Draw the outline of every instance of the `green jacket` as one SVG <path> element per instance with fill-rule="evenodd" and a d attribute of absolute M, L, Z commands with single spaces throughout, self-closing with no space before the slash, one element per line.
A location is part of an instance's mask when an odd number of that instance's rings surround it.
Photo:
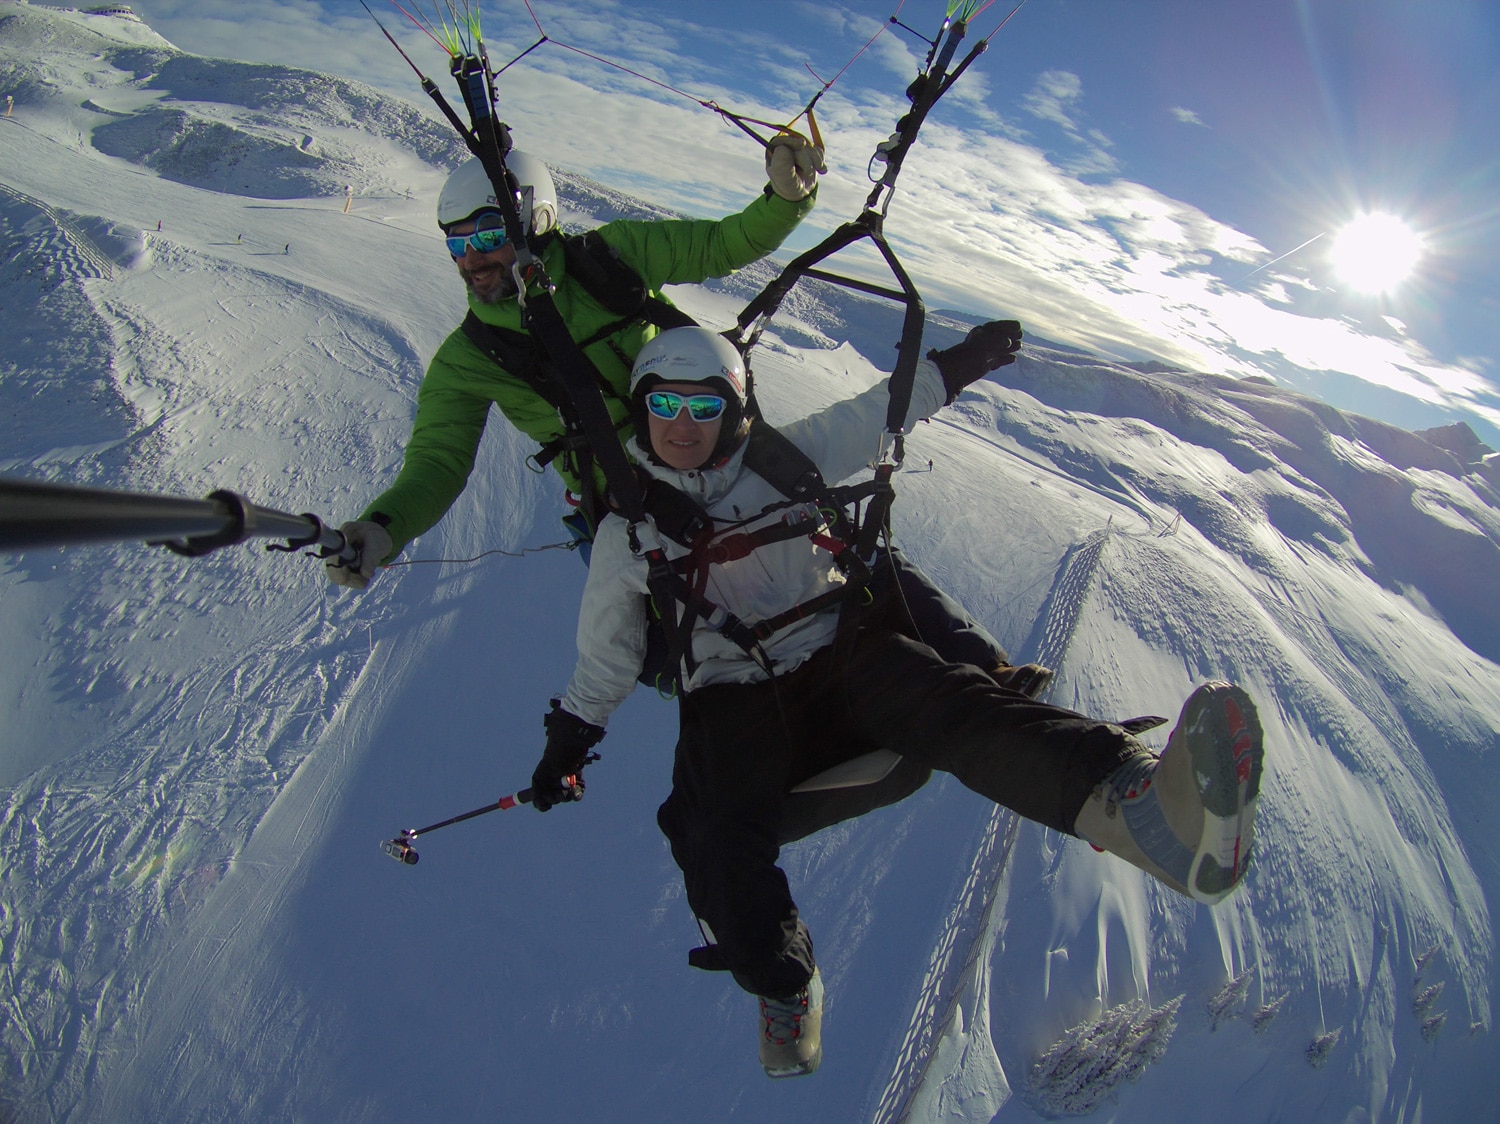
<path fill-rule="evenodd" d="M 366 520 L 378 513 L 388 517 L 393 546 L 388 562 L 413 539 L 437 523 L 462 492 L 471 473 L 491 404 L 497 405 L 511 424 L 541 445 L 563 435 L 563 424 L 556 411 L 521 379 L 505 371 L 457 328 L 439 347 L 419 388 L 416 415 L 401 469 L 393 485 L 370 504 L 358 518 Z M 672 283 L 696 283 L 731 273 L 776 249 L 813 206 L 814 196 L 793 204 L 767 191 L 741 212 L 720 220 L 612 221 L 597 232 L 636 270 L 652 292 Z M 586 352 L 620 397 L 607 399 L 624 441 L 631 433 L 625 407 L 632 360 L 658 329 L 637 320 L 590 346 Z M 620 318 L 600 306 L 567 274 L 562 243 L 554 239 L 541 254 L 549 276 L 556 283 L 555 301 L 575 340 L 583 340 Z M 520 308 L 514 299 L 490 305 L 469 296 L 469 306 L 482 321 L 520 331 Z M 553 462 L 569 488 L 576 492 L 579 485 L 558 459 Z"/>

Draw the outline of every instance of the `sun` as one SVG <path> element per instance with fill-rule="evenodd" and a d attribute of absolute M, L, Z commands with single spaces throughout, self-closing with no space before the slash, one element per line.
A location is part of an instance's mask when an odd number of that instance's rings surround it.
<path fill-rule="evenodd" d="M 1372 212 L 1357 216 L 1336 233 L 1330 247 L 1329 256 L 1335 272 L 1350 287 L 1366 293 L 1387 293 L 1399 287 L 1411 274 L 1424 254 L 1424 241 L 1405 221 L 1390 213 Z"/>

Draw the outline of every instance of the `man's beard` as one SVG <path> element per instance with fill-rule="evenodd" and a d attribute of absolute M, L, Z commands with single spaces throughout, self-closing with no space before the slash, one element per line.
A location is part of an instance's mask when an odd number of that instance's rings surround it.
<path fill-rule="evenodd" d="M 491 290 L 481 294 L 474 286 L 467 271 L 460 268 L 460 272 L 467 287 L 481 303 L 489 305 L 497 304 L 513 298 L 517 292 L 514 276 L 508 268 L 500 267 L 500 282 Z"/>

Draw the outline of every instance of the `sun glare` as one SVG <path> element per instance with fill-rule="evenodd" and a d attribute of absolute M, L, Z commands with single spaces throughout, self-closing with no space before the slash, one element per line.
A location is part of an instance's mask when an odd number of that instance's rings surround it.
<path fill-rule="evenodd" d="M 1422 256 L 1423 244 L 1421 237 L 1402 220 L 1394 215 L 1379 212 L 1359 215 L 1337 232 L 1330 247 L 1329 255 L 1334 269 L 1340 278 L 1351 287 L 1366 293 L 1386 293 L 1396 288 L 1410 276 Z"/>

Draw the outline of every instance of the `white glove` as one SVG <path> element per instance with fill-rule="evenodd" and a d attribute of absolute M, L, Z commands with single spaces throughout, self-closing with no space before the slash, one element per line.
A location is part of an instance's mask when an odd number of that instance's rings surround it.
<path fill-rule="evenodd" d="M 827 171 L 822 149 L 800 134 L 780 133 L 771 140 L 766 149 L 766 170 L 773 191 L 779 196 L 795 203 L 805 198 L 816 188 L 816 175 Z"/>
<path fill-rule="evenodd" d="M 344 536 L 347 544 L 358 552 L 354 560 L 348 563 L 341 562 L 336 556 L 325 559 L 325 566 L 330 582 L 337 586 L 359 590 L 367 588 L 377 568 L 390 552 L 393 544 L 391 537 L 385 528 L 376 523 L 365 521 L 351 521 L 343 524 L 339 529 Z"/>

